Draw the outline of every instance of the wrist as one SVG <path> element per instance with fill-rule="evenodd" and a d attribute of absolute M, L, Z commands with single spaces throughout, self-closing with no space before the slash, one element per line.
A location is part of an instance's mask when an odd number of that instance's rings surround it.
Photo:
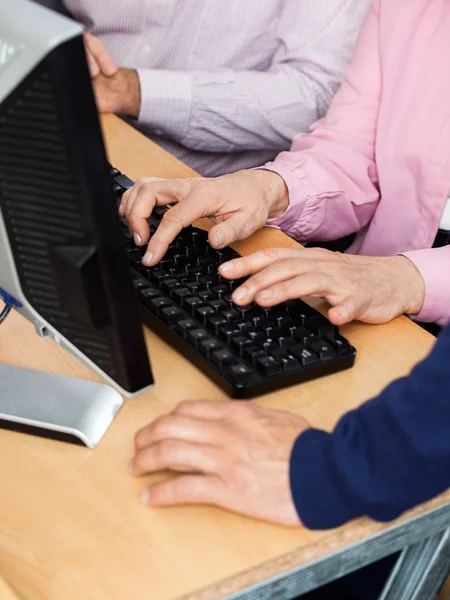
<path fill-rule="evenodd" d="M 138 118 L 141 104 L 141 93 L 139 76 L 136 70 L 132 69 L 120 69 L 119 72 L 122 79 L 123 97 L 122 106 L 120 111 L 121 113 L 134 118 Z"/>
<path fill-rule="evenodd" d="M 266 202 L 268 210 L 268 218 L 273 219 L 281 216 L 287 209 L 289 205 L 289 194 L 287 186 L 283 178 L 276 172 L 264 169 L 257 169 L 253 171 L 256 175 L 264 198 Z"/>
<path fill-rule="evenodd" d="M 403 313 L 409 315 L 416 315 L 421 312 L 425 299 L 425 282 L 421 273 L 414 263 L 405 256 L 399 255 L 391 258 L 396 267 L 396 272 L 398 275 L 396 278 L 399 285 L 399 294 L 402 299 L 403 309 Z"/>

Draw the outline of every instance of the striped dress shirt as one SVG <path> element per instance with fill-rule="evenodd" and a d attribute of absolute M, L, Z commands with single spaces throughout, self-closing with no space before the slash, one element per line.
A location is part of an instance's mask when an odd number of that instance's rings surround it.
<path fill-rule="evenodd" d="M 137 126 L 160 145 L 204 175 L 214 175 L 260 165 L 273 158 L 278 152 L 289 148 L 293 135 L 307 130 L 310 124 L 323 116 L 341 81 L 345 67 L 349 61 L 370 0 L 126 0 L 63 0 L 38 0 L 42 4 L 58 9 L 64 8 L 90 32 L 100 38 L 120 66 L 137 69 L 140 79 L 142 102 Z"/>

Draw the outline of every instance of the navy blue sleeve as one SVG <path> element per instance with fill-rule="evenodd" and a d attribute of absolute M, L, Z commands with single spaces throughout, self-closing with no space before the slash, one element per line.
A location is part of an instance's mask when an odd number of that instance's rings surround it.
<path fill-rule="evenodd" d="M 450 326 L 440 336 L 431 354 L 413 370 L 410 376 L 394 382 L 377 397 L 343 416 L 332 433 L 311 429 L 301 434 L 294 444 L 290 465 L 290 479 L 293 498 L 300 518 L 304 525 L 312 529 L 323 529 L 337 527 L 351 519 L 365 515 L 380 521 L 390 521 L 406 510 L 435 496 L 450 487 Z"/>

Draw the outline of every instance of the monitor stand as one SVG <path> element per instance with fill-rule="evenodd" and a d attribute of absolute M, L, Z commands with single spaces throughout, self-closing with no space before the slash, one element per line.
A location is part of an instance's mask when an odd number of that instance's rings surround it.
<path fill-rule="evenodd" d="M 103 437 L 123 403 L 123 399 L 117 391 L 105 384 L 87 381 L 6 365 L 0 363 L 0 428 L 36 435 L 83 445 L 93 449 Z"/>

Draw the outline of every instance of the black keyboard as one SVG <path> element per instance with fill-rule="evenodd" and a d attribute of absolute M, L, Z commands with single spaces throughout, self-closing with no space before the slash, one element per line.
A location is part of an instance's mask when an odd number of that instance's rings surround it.
<path fill-rule="evenodd" d="M 218 265 L 240 255 L 231 248 L 216 250 L 209 245 L 206 232 L 193 226 L 186 227 L 170 246 L 167 253 L 158 265 L 149 268 L 142 265 L 141 260 L 146 249 L 135 245 L 126 224 L 122 221 L 122 226 L 131 272 L 142 314 L 143 322 L 178 350 L 185 357 L 219 385 L 233 398 L 248 398 L 346 369 L 354 364 L 356 351 L 333 324 L 318 312 L 300 300 L 289 301 L 270 309 L 264 309 L 255 304 L 243 307 L 235 305 L 231 299 L 231 294 L 244 280 L 232 281 L 222 278 L 218 273 Z M 123 193 L 133 182 L 111 166 L 112 187 L 118 204 Z M 151 234 L 155 232 L 167 207 L 156 207 L 149 219 Z"/>

